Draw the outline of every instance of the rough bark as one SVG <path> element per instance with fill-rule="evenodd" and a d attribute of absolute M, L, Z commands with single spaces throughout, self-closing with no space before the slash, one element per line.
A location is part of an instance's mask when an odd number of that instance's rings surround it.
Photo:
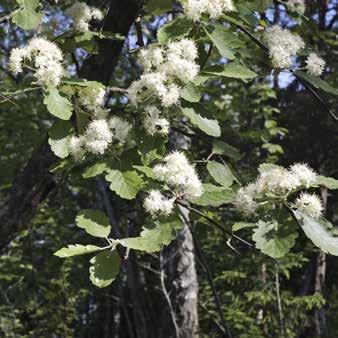
<path fill-rule="evenodd" d="M 56 162 L 57 158 L 52 152 L 46 139 L 34 153 L 24 168 L 13 181 L 13 185 L 9 193 L 7 201 L 0 214 L 0 251 L 11 241 L 20 230 L 26 228 L 34 215 L 39 205 L 55 186 L 55 181 L 53 176 L 49 171 L 50 166 Z M 80 75 L 85 78 L 102 82 L 108 84 L 114 70 L 118 62 L 123 46 L 123 42 L 114 40 L 104 39 L 99 41 L 99 51 L 97 55 L 93 55 L 85 62 Z M 110 0 L 110 7 L 104 22 L 103 30 L 127 36 L 128 33 L 138 13 L 143 1 L 139 0 Z"/>
<path fill-rule="evenodd" d="M 179 235 L 172 248 L 175 255 L 173 261 L 173 267 L 175 272 L 173 281 L 174 295 L 175 299 L 174 300 L 177 323 L 179 328 L 179 338 L 189 338 L 198 337 L 198 282 L 195 261 L 193 237 L 187 225 L 185 224 L 184 228 Z"/>

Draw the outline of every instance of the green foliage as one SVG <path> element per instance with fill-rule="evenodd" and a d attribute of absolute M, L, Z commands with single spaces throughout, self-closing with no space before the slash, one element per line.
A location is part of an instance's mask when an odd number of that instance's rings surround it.
<path fill-rule="evenodd" d="M 326 92 L 334 95 L 338 95 L 338 89 L 331 86 L 330 84 L 323 80 L 310 74 L 300 71 L 296 71 L 295 74 L 304 80 L 315 88 L 320 89 Z"/>
<path fill-rule="evenodd" d="M 35 28 L 39 25 L 42 20 L 42 13 L 37 10 L 39 6 L 39 1 L 37 0 L 16 0 L 20 7 L 17 11 L 15 11 L 13 16 L 12 17 L 12 21 L 17 25 L 23 29 L 28 30 L 30 30 Z"/>
<path fill-rule="evenodd" d="M 257 224 L 257 229 L 254 229 L 254 233 L 252 238 L 256 244 L 256 248 L 260 250 L 265 254 L 273 258 L 279 258 L 285 256 L 295 244 L 295 240 L 298 235 L 292 227 L 280 224 L 276 221 L 268 222 L 259 221 Z"/>
<path fill-rule="evenodd" d="M 132 171 L 122 172 L 118 170 L 110 170 L 108 174 L 104 178 L 110 183 L 110 189 L 118 194 L 121 198 L 128 199 L 134 199 L 142 187 L 143 183 L 142 177 L 138 175 L 136 171 Z"/>
<path fill-rule="evenodd" d="M 55 155 L 61 158 L 66 158 L 69 154 L 69 141 L 71 136 L 70 136 L 73 129 L 71 123 L 67 121 L 57 120 L 50 129 L 49 132 L 49 136 L 48 143 L 50 144 L 51 148 Z"/>
<path fill-rule="evenodd" d="M 224 142 L 216 140 L 217 141 L 214 141 L 212 150 L 213 154 L 220 155 L 224 155 L 234 160 L 239 160 L 241 157 L 239 150 L 232 146 Z"/>
<path fill-rule="evenodd" d="M 163 44 L 171 41 L 178 40 L 187 36 L 188 36 L 192 28 L 192 22 L 186 18 L 184 17 L 179 17 L 164 25 L 158 30 L 157 34 L 158 42 L 161 44 Z"/>
<path fill-rule="evenodd" d="M 65 97 L 61 96 L 59 92 L 56 88 L 48 88 L 46 94 L 44 98 L 44 103 L 51 114 L 63 120 L 69 120 L 72 114 L 72 105 L 70 101 Z"/>
<path fill-rule="evenodd" d="M 327 177 L 320 175 L 319 175 L 316 182 L 318 185 L 323 186 L 331 190 L 333 190 L 338 189 L 338 180 L 337 180 L 333 178 Z"/>
<path fill-rule="evenodd" d="M 130 238 L 126 238 L 119 240 L 120 244 L 130 249 L 135 249 L 147 252 L 155 252 L 160 250 L 164 245 L 168 245 L 176 236 L 176 232 L 182 228 L 182 221 L 178 217 L 172 216 L 171 217 L 161 222 L 155 222 L 155 227 L 150 229 L 144 227 L 139 237 Z"/>
<path fill-rule="evenodd" d="M 107 250 L 100 253 L 94 257 L 90 261 L 91 265 L 89 269 L 90 275 L 90 279 L 93 284 L 101 288 L 109 286 L 115 279 L 119 272 L 120 264 L 120 257 L 116 251 L 109 251 Z"/>
<path fill-rule="evenodd" d="M 66 247 L 61 249 L 54 253 L 54 255 L 59 257 L 62 258 L 66 258 L 74 256 L 79 255 L 87 254 L 99 251 L 101 250 L 101 248 L 97 246 L 91 245 L 86 245 L 86 246 L 78 244 L 74 244 L 76 245 L 69 245 Z"/>
<path fill-rule="evenodd" d="M 202 196 L 194 199 L 193 203 L 200 206 L 207 206 L 218 207 L 224 204 L 230 203 L 234 200 L 235 194 L 231 189 L 217 186 L 210 184 L 206 183 L 208 184 L 203 184 L 203 192 Z"/>
<path fill-rule="evenodd" d="M 76 218 L 76 222 L 77 226 L 85 230 L 89 234 L 96 237 L 100 237 L 105 238 L 109 236 L 111 230 L 111 226 L 110 226 L 108 217 L 102 212 L 98 210 L 86 209 L 79 212 Z"/>
<path fill-rule="evenodd" d="M 147 8 L 151 14 L 155 15 L 159 15 L 166 11 L 170 10 L 172 8 L 173 4 L 173 0 L 149 0 L 147 3 Z"/>
<path fill-rule="evenodd" d="M 333 255 L 338 256 L 338 231 L 333 226 L 330 222 L 323 218 L 317 220 L 305 214 L 298 211 L 293 211 L 293 213 L 308 238 L 319 248 L 323 251 L 329 253 Z"/>
<path fill-rule="evenodd" d="M 227 188 L 231 186 L 234 180 L 234 177 L 230 170 L 226 164 L 222 164 L 214 161 L 209 161 L 207 165 L 207 168 L 210 174 L 216 182 L 223 186 L 223 187 Z"/>
<path fill-rule="evenodd" d="M 206 33 L 219 52 L 221 56 L 225 57 L 230 60 L 234 60 L 235 56 L 232 50 L 237 48 L 241 46 L 242 44 L 237 35 L 233 32 L 222 25 L 218 24 L 212 25 L 212 31 L 210 32 L 205 28 Z"/>
<path fill-rule="evenodd" d="M 249 80 L 254 78 L 258 75 L 247 67 L 235 62 L 231 62 L 222 66 L 220 65 L 210 66 L 206 68 L 203 70 L 203 74 L 212 75 L 219 77 L 226 77 L 240 79 L 245 80 Z"/>
<path fill-rule="evenodd" d="M 214 120 L 208 119 L 195 112 L 196 111 L 192 108 L 182 108 L 182 113 L 189 118 L 191 123 L 207 134 L 214 137 L 219 137 L 221 134 L 221 130 L 219 124 L 217 120 Z"/>

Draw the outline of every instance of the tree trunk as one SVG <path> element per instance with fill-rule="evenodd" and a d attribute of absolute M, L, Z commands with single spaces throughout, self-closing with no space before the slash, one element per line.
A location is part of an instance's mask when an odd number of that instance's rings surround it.
<path fill-rule="evenodd" d="M 323 294 L 324 290 L 325 283 L 326 269 L 326 255 L 324 252 L 320 251 L 317 256 L 316 261 L 316 266 L 314 286 L 314 292 L 319 294 Z M 323 337 L 326 333 L 326 319 L 324 307 L 315 311 L 315 327 L 316 337 Z M 321 187 L 321 195 L 323 202 L 325 211 L 327 207 L 327 188 Z"/>
<path fill-rule="evenodd" d="M 177 323 L 179 330 L 179 338 L 189 338 L 198 337 L 198 282 L 195 261 L 193 238 L 191 233 L 187 224 L 185 224 L 183 229 L 174 243 L 172 247 L 171 253 L 175 255 L 173 259 L 173 264 L 170 269 L 173 269 L 174 277 L 172 281 L 174 290 L 174 300 Z"/>

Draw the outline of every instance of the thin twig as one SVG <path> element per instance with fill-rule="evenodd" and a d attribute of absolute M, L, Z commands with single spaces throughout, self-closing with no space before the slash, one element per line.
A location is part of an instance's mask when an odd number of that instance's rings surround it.
<path fill-rule="evenodd" d="M 208 221 L 223 232 L 230 236 L 235 238 L 245 244 L 250 247 L 254 247 L 254 245 L 248 242 L 230 231 L 229 231 L 226 229 L 220 224 L 211 218 L 204 214 L 198 210 L 188 205 L 177 200 L 176 200 L 175 204 L 176 203 L 185 208 L 199 215 Z"/>
<path fill-rule="evenodd" d="M 107 90 L 111 92 L 116 92 L 126 94 L 128 93 L 128 90 L 123 88 L 115 87 L 108 87 Z"/>
<path fill-rule="evenodd" d="M 168 304 L 172 320 L 173 324 L 175 328 L 176 336 L 178 338 L 180 337 L 180 330 L 177 323 L 175 311 L 174 311 L 171 300 L 165 285 L 165 276 L 164 271 L 163 256 L 163 252 L 161 249 L 160 256 L 160 278 L 162 290 Z"/>
<path fill-rule="evenodd" d="M 137 44 L 139 47 L 143 47 L 145 46 L 143 38 L 142 25 L 141 16 L 138 16 L 135 20 L 135 24 L 137 36 Z"/>
<path fill-rule="evenodd" d="M 281 336 L 284 337 L 286 337 L 285 336 L 284 317 L 281 300 L 280 290 L 279 275 L 279 270 L 278 263 L 276 263 L 275 266 L 275 277 L 276 293 L 278 310 L 280 323 Z"/>
<path fill-rule="evenodd" d="M 293 71 L 293 75 L 304 85 L 305 89 L 309 91 L 312 96 L 318 101 L 333 118 L 337 121 L 338 117 L 333 113 L 329 107 L 316 91 L 308 84 L 296 74 Z M 262 49 L 266 52 L 270 51 L 269 50 L 267 46 L 258 39 L 243 26 L 229 19 L 229 17 L 225 16 L 224 15 L 224 19 L 231 23 L 248 36 Z"/>
<path fill-rule="evenodd" d="M 18 13 L 18 10 L 16 10 L 8 14 L 1 17 L 0 18 L 0 24 L 5 21 L 9 21 L 7 20 L 11 19 L 12 16 L 16 14 L 17 11 Z"/>

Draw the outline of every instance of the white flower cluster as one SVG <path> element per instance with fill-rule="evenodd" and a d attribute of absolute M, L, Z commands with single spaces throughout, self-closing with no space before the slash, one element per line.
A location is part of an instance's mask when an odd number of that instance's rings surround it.
<path fill-rule="evenodd" d="M 286 197 L 291 192 L 303 188 L 307 188 L 316 183 L 317 175 L 309 166 L 305 164 L 298 163 L 293 165 L 288 169 L 277 166 L 268 166 L 262 169 L 256 181 L 238 190 L 234 204 L 241 212 L 248 214 L 254 214 L 259 206 L 259 201 L 264 201 L 264 199 L 271 197 Z"/>
<path fill-rule="evenodd" d="M 269 49 L 270 58 L 272 59 L 272 63 L 275 68 L 280 68 L 282 69 L 291 67 L 292 63 L 292 56 L 295 56 L 301 49 L 305 47 L 305 44 L 301 37 L 297 35 L 291 33 L 288 29 L 284 29 L 278 25 L 275 25 L 268 28 L 265 33 L 264 37 Z"/>
<path fill-rule="evenodd" d="M 161 214 L 168 215 L 172 212 L 176 198 L 184 198 L 188 200 L 201 196 L 202 192 L 203 192 L 202 185 L 194 168 L 189 162 L 184 154 L 176 151 L 172 153 L 164 158 L 165 163 L 156 165 L 153 169 L 156 178 L 161 181 L 165 182 L 173 193 L 172 198 L 165 197 L 160 191 L 156 190 L 151 191 L 144 202 L 144 206 L 147 211 L 153 215 Z"/>
<path fill-rule="evenodd" d="M 96 119 L 103 119 L 107 117 L 109 110 L 105 109 L 104 108 L 106 96 L 105 88 L 95 87 L 82 87 L 78 86 L 76 92 L 77 90 L 77 96 L 79 97 L 79 101 L 80 105 Z"/>
<path fill-rule="evenodd" d="M 195 21 L 199 21 L 202 15 L 205 14 L 213 18 L 218 18 L 224 13 L 235 10 L 235 8 L 232 0 L 181 0 L 182 5 L 186 16 L 190 18 Z"/>
<path fill-rule="evenodd" d="M 173 211 L 175 198 L 168 198 L 163 195 L 160 191 L 156 190 L 152 190 L 149 194 L 144 201 L 144 207 L 151 215 L 155 216 L 160 214 L 168 216 Z"/>
<path fill-rule="evenodd" d="M 139 59 L 144 71 L 139 80 L 133 82 L 128 90 L 129 99 L 135 107 L 141 104 L 145 105 L 143 116 L 144 116 L 143 124 L 147 133 L 152 136 L 157 133 L 162 134 L 167 134 L 169 129 L 169 123 L 165 118 L 161 117 L 161 111 L 156 105 L 166 108 L 170 107 L 178 103 L 181 95 L 181 86 L 195 79 L 199 72 L 199 67 L 195 61 L 198 55 L 197 49 L 195 43 L 189 39 L 183 39 L 177 42 L 172 42 L 164 47 L 153 45 L 140 51 Z"/>
<path fill-rule="evenodd" d="M 145 117 L 143 121 L 143 123 L 144 127 L 148 134 L 152 136 L 156 134 L 164 134 L 164 135 L 168 134 L 169 130 L 169 122 L 166 118 L 161 118 L 160 115 L 161 113 L 159 109 L 154 106 L 148 106 L 147 108 L 146 106 L 144 113 Z"/>
<path fill-rule="evenodd" d="M 302 193 L 301 194 L 296 200 L 294 205 L 298 211 L 302 212 L 313 218 L 319 218 L 322 214 L 324 208 L 321 199 L 316 195 L 314 194 Z"/>
<path fill-rule="evenodd" d="M 76 1 L 71 7 L 66 10 L 66 14 L 71 17 L 74 23 L 74 28 L 79 31 L 84 32 L 88 31 L 89 29 L 89 23 L 92 19 L 101 20 L 103 19 L 103 13 L 98 9 L 97 8 L 88 6 L 86 3 Z"/>
<path fill-rule="evenodd" d="M 190 199 L 201 196 L 202 192 L 202 185 L 193 166 L 189 162 L 184 154 L 181 152 L 176 151 L 166 156 L 164 159 L 165 164 L 159 164 L 154 167 L 154 171 L 156 178 L 167 183 L 170 188 L 174 189 L 176 194 L 189 200 Z"/>
<path fill-rule="evenodd" d="M 306 9 L 304 0 L 288 0 L 286 3 L 287 8 L 292 12 L 294 12 L 298 14 L 298 15 L 302 15 L 305 13 L 305 9 Z"/>
<path fill-rule="evenodd" d="M 321 58 L 315 53 L 310 53 L 306 61 L 306 67 L 308 72 L 312 75 L 316 76 L 320 76 L 323 72 L 325 68 L 325 61 Z"/>
<path fill-rule="evenodd" d="M 12 49 L 9 60 L 9 68 L 15 75 L 22 72 L 25 66 L 34 67 L 34 75 L 37 79 L 37 83 L 44 87 L 54 86 L 53 87 L 58 86 L 65 71 L 62 64 L 63 60 L 62 52 L 57 45 L 41 37 L 32 38 L 25 47 Z"/>
<path fill-rule="evenodd" d="M 96 119 L 90 122 L 87 127 L 84 133 L 78 137 L 74 136 L 71 138 L 69 146 L 70 153 L 71 153 L 75 160 L 79 160 L 88 152 L 95 154 L 103 154 L 110 145 L 114 139 L 118 140 L 120 145 L 121 145 L 125 142 L 129 132 L 132 127 L 130 123 L 123 119 L 115 116 L 109 120 L 103 119 Z"/>

